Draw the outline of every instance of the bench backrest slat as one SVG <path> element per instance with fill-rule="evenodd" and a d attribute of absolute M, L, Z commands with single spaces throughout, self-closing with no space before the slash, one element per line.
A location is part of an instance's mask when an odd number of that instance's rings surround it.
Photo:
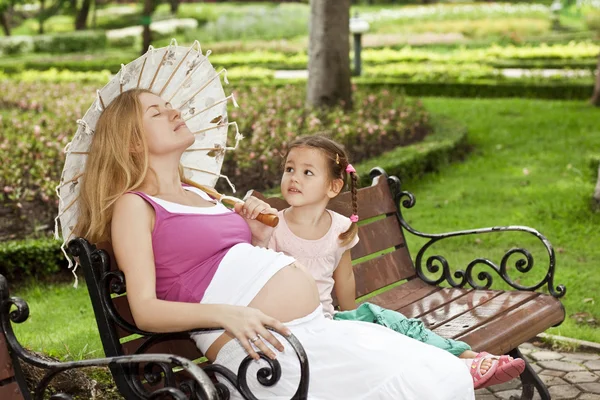
<path fill-rule="evenodd" d="M 14 381 L 6 385 L 0 386 L 0 399 L 5 400 L 24 400 L 23 394 L 20 389 L 16 381 Z"/>
<path fill-rule="evenodd" d="M 354 266 L 354 271 L 356 283 L 356 296 L 357 298 L 380 289 L 390 284 L 390 282 L 397 282 L 414 276 L 415 272 L 412 266 L 412 262 L 407 251 L 403 247 L 390 253 L 359 263 Z"/>
<path fill-rule="evenodd" d="M 395 215 L 391 215 L 359 227 L 359 242 L 351 251 L 353 261 L 366 256 L 393 248 L 400 248 L 405 246 L 405 242 L 404 237 L 401 231 L 400 225 Z"/>
<path fill-rule="evenodd" d="M 0 329 L 0 382 L 6 380 L 15 376 L 15 372 L 13 368 L 12 361 L 8 349 L 8 345 L 4 336 L 4 335 Z"/>
<path fill-rule="evenodd" d="M 13 358 L 9 352 L 8 344 L 2 331 L 0 328 L 0 399 L 5 400 L 26 400 L 30 399 L 30 393 L 21 391 L 21 388 L 26 389 L 26 383 L 22 372 L 19 365 L 15 366 Z"/>

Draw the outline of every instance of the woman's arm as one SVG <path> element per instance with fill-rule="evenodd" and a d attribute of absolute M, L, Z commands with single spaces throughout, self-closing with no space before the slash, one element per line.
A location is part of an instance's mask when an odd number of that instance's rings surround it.
<path fill-rule="evenodd" d="M 159 300 L 156 296 L 156 279 L 151 234 L 154 216 L 152 208 L 141 197 L 131 194 L 126 194 L 117 201 L 114 209 L 111 227 L 112 245 L 119 267 L 125 275 L 127 287 L 127 296 L 136 325 L 143 330 L 154 332 L 170 332 L 183 331 L 199 328 L 223 328 L 235 336 L 252 356 L 258 357 L 249 344 L 248 339 L 259 335 L 281 350 L 282 346 L 277 339 L 264 328 L 265 324 L 272 327 L 283 334 L 289 334 L 289 330 L 280 322 L 253 308 L 227 305 L 209 305 Z M 272 354 L 265 346 L 266 354 Z M 261 340 L 257 344 L 264 345 Z"/>
<path fill-rule="evenodd" d="M 341 310 L 344 311 L 356 309 L 356 304 L 355 297 L 356 293 L 355 284 L 355 279 L 352 266 L 351 254 L 350 250 L 346 250 L 343 254 L 337 267 L 334 271 L 333 276 L 335 282 L 334 286 L 334 290 Z"/>

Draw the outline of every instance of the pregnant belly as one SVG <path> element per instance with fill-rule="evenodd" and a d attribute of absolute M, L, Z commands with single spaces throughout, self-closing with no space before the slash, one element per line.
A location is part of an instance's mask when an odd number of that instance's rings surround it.
<path fill-rule="evenodd" d="M 265 285 L 251 302 L 248 306 L 259 309 L 264 313 L 282 322 L 288 322 L 305 316 L 311 313 L 319 304 L 319 294 L 313 278 L 301 265 L 295 263 L 279 270 Z M 206 353 L 207 358 L 214 360 L 222 346 L 234 337 L 228 333 L 224 333 L 212 344 Z"/>

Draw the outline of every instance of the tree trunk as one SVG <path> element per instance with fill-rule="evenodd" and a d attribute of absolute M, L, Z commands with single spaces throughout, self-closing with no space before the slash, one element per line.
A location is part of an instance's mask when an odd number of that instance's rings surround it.
<path fill-rule="evenodd" d="M 151 37 L 151 32 L 150 28 L 151 18 L 153 11 L 154 7 L 153 0 L 144 0 L 143 21 L 142 44 L 142 56 L 146 52 L 151 43 L 152 38 Z"/>
<path fill-rule="evenodd" d="M 45 0 L 40 0 L 39 20 L 39 25 L 38 34 L 44 34 L 44 23 L 46 18 L 45 13 Z"/>
<path fill-rule="evenodd" d="M 171 14 L 176 15 L 178 11 L 178 8 L 180 4 L 180 0 L 170 0 L 171 12 Z"/>
<path fill-rule="evenodd" d="M 596 71 L 595 85 L 592 97 L 590 100 L 590 103 L 595 106 L 600 106 L 600 54 L 599 56 Z"/>
<path fill-rule="evenodd" d="M 80 10 L 77 13 L 77 15 L 75 21 L 75 30 L 83 30 L 87 28 L 87 21 L 90 9 L 91 4 L 91 0 L 83 0 L 81 6 Z"/>
<path fill-rule="evenodd" d="M 596 185 L 593 198 L 597 207 L 598 205 L 600 208 L 600 166 L 599 164 L 598 172 L 598 176 Z"/>
<path fill-rule="evenodd" d="M 307 97 L 307 105 L 314 107 L 331 107 L 341 103 L 347 110 L 352 108 L 351 76 L 349 55 L 350 49 L 349 30 L 350 8 L 351 0 L 311 0 L 309 51 Z"/>
<path fill-rule="evenodd" d="M 98 1 L 96 0 L 94 0 L 93 5 L 94 3 L 94 6 L 92 16 L 92 29 L 96 29 L 97 25 L 97 13 Z"/>
<path fill-rule="evenodd" d="M 11 36 L 10 25 L 8 14 L 9 13 L 5 11 L 0 13 L 0 23 L 2 26 L 5 36 Z"/>

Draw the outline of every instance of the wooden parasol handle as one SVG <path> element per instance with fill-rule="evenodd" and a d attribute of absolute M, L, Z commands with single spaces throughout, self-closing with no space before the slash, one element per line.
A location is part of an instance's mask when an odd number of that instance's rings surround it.
<path fill-rule="evenodd" d="M 201 190 L 220 201 L 229 205 L 233 207 L 235 203 L 244 203 L 242 200 L 227 196 L 222 195 L 212 188 L 201 185 L 197 183 L 186 178 L 183 178 L 182 181 L 184 183 L 197 188 Z M 279 216 L 272 214 L 259 214 L 256 220 L 268 226 L 272 227 L 276 227 L 279 222 Z"/>

